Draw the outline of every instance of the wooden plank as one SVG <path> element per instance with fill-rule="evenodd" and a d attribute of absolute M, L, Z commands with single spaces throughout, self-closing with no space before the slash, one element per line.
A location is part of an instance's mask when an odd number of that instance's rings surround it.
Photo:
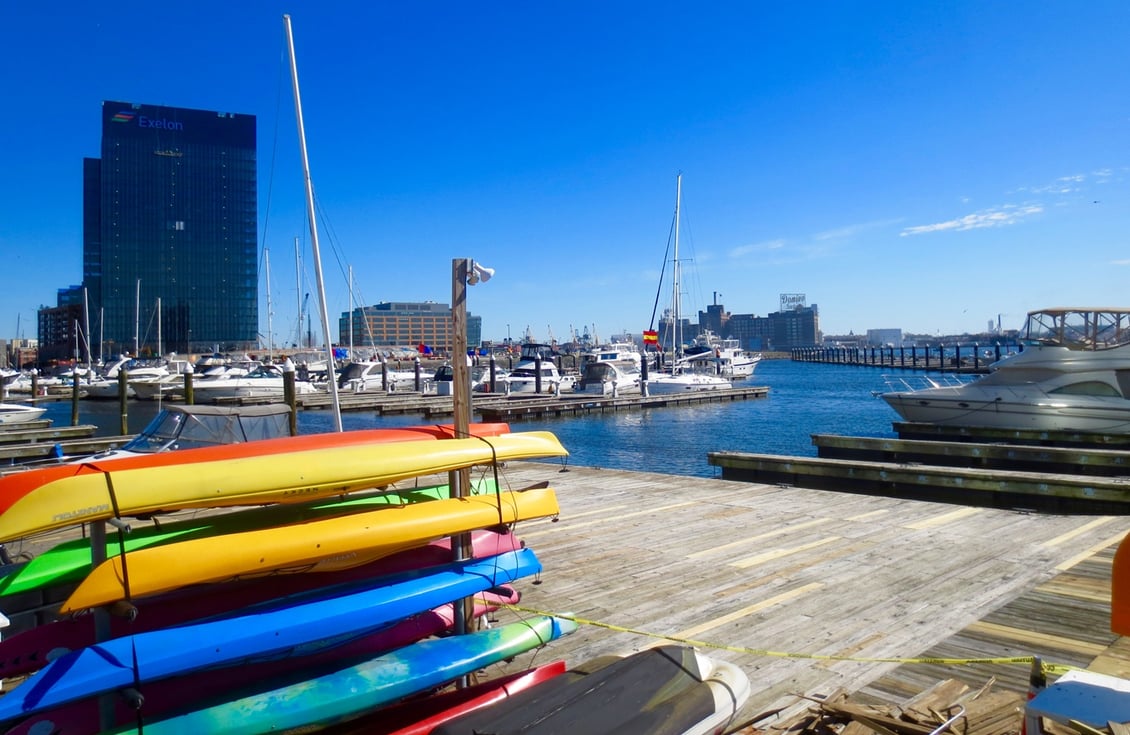
<path fill-rule="evenodd" d="M 894 439 L 816 434 L 811 437 L 820 458 L 903 463 L 920 463 L 945 466 L 983 468 L 1109 476 L 1130 476 L 1130 455 L 1123 449 L 1038 446 L 1015 444 L 913 439 Z"/>
<path fill-rule="evenodd" d="M 1130 507 L 1130 482 L 1116 478 L 918 465 L 912 466 L 881 462 L 869 462 L 737 452 L 708 452 L 708 464 L 722 468 L 723 478 L 762 483 L 786 483 L 802 487 L 957 502 L 962 504 L 1045 509 L 1066 512 L 1096 512 L 1125 513 Z"/>

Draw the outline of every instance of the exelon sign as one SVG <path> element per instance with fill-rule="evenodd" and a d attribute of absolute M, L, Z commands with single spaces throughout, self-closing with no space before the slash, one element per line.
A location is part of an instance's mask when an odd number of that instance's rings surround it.
<path fill-rule="evenodd" d="M 153 118 L 143 115 L 136 114 L 130 111 L 120 111 L 113 116 L 112 121 L 116 123 L 129 123 L 136 120 L 137 127 L 144 128 L 180 131 L 184 131 L 184 125 L 182 122 L 169 120 L 163 118 L 159 119 Z"/>

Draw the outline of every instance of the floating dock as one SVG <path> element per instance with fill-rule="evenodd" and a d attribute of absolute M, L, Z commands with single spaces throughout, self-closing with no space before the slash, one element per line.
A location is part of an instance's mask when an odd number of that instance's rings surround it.
<path fill-rule="evenodd" d="M 611 413 L 649 408 L 672 407 L 763 398 L 768 395 L 769 388 L 764 386 L 750 386 L 711 391 L 689 391 L 685 393 L 645 397 L 635 396 L 612 398 L 594 397 L 581 394 L 541 395 L 517 394 L 472 394 L 472 413 L 483 421 L 519 421 L 525 419 L 579 415 L 595 413 Z M 371 411 L 381 415 L 419 414 L 426 418 L 451 416 L 453 412 L 453 397 L 400 391 L 384 393 L 339 393 L 339 402 L 342 411 Z M 327 394 L 304 394 L 296 397 L 298 407 L 303 410 L 329 410 L 332 404 L 332 397 Z M 278 399 L 242 398 L 221 403 L 245 405 L 273 402 Z"/>

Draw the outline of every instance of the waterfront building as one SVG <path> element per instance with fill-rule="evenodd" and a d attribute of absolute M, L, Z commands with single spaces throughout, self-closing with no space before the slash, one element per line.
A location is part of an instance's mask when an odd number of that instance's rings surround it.
<path fill-rule="evenodd" d="M 730 314 L 718 303 L 709 306 L 706 312 L 699 311 L 699 327 L 703 330 L 708 329 L 721 337 L 738 339 L 743 349 L 758 351 L 787 351 L 794 348 L 814 346 L 820 343 L 819 313 L 818 306 L 789 302 L 787 307 L 763 317 L 752 314 Z"/>
<path fill-rule="evenodd" d="M 83 161 L 83 280 L 90 317 L 90 332 L 103 340 L 106 354 L 155 351 L 160 332 L 163 350 L 190 353 L 201 349 L 246 350 L 256 345 L 258 328 L 256 120 L 252 115 L 110 101 L 102 105 L 101 157 Z M 40 334 L 41 344 L 51 343 L 63 333 Z M 49 314 L 40 323 L 52 326 L 57 320 Z"/>
<path fill-rule="evenodd" d="M 351 312 L 343 312 L 338 320 L 342 346 L 352 344 L 356 351 L 375 348 L 379 351 L 424 345 L 437 353 L 450 354 L 454 343 L 451 330 L 452 316 L 450 305 L 429 301 L 425 302 L 385 302 L 356 308 Z M 467 344 L 473 347 L 482 344 L 482 317 L 467 313 Z"/>

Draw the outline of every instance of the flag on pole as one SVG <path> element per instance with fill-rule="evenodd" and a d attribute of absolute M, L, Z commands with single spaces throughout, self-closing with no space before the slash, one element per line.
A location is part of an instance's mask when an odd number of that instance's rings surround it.
<path fill-rule="evenodd" d="M 645 345 L 650 344 L 654 344 L 658 345 L 658 332 L 654 330 L 645 330 L 643 333 L 643 341 Z"/>

